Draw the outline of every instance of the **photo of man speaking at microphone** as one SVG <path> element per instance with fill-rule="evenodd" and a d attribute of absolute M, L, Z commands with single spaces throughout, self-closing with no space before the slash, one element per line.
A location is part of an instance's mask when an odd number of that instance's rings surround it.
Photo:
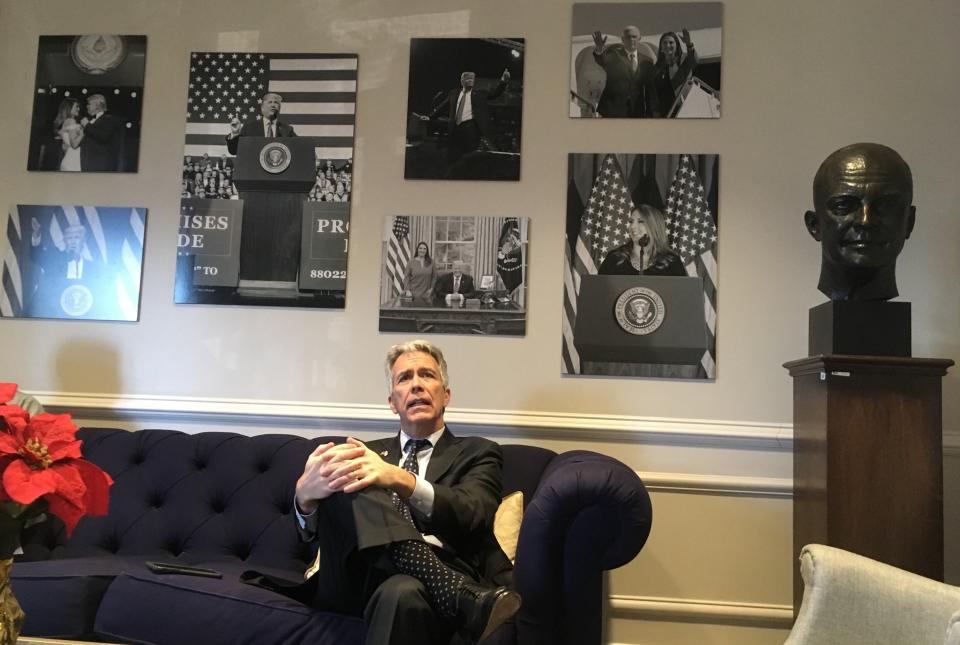
<path fill-rule="evenodd" d="M 380 311 L 379 329 L 383 332 L 451 333 L 493 335 L 524 335 L 526 326 L 528 218 L 468 216 L 418 216 L 399 215 L 385 218 L 383 233 L 383 262 L 381 270 Z"/>
<path fill-rule="evenodd" d="M 82 206 L 68 205 L 19 205 L 10 209 L 6 219 L 0 218 L 6 234 L 0 241 L 0 316 L 15 318 L 48 318 L 74 320 L 138 321 L 146 218 L 146 209 L 137 207 Z"/>
<path fill-rule="evenodd" d="M 181 205 L 175 302 L 183 303 L 342 308 L 345 302 L 347 241 L 349 231 L 357 73 L 356 54 L 303 54 L 196 52 L 191 54 L 187 126 L 181 184 Z"/>
<path fill-rule="evenodd" d="M 411 42 L 405 169 L 405 179 L 496 180 L 519 181 L 523 77 L 525 41 L 521 38 L 414 38 Z"/>
<path fill-rule="evenodd" d="M 707 154 L 574 154 L 568 156 L 568 200 L 564 271 L 562 370 L 563 374 L 712 379 L 716 377 L 716 319 L 718 292 L 717 251 L 719 157 Z"/>

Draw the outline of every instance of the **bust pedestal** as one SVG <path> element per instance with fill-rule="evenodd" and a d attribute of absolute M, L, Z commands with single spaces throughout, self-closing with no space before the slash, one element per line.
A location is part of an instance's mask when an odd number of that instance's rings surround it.
<path fill-rule="evenodd" d="M 943 579 L 942 379 L 953 360 L 826 354 L 784 363 L 794 381 L 794 612 L 798 611 L 804 588 L 797 561 L 801 547 L 809 543 L 820 543 L 842 548 L 936 580 Z"/>

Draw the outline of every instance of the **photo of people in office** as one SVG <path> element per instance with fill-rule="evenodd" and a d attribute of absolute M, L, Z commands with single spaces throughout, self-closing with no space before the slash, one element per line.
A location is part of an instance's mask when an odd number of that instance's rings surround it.
<path fill-rule="evenodd" d="M 584 118 L 720 118 L 720 100 L 722 25 L 722 2 L 694 3 L 604 3 L 574 4 L 572 33 L 569 108 L 571 117 Z"/>
<path fill-rule="evenodd" d="M 562 348 L 562 374 L 705 379 L 716 378 L 716 317 L 718 297 L 718 154 L 669 154 L 575 153 L 568 156 L 568 201 L 565 243 Z"/>
<path fill-rule="evenodd" d="M 497 180 L 519 181 L 525 42 L 524 38 L 413 38 L 411 42 L 405 162 L 405 179 Z"/>
<path fill-rule="evenodd" d="M 379 330 L 385 332 L 510 335 L 524 335 L 526 327 L 528 218 L 482 216 L 420 216 L 399 215 L 384 218 Z"/>
<path fill-rule="evenodd" d="M 146 215 L 146 208 L 132 207 L 19 205 L 10 210 L 4 222 L 5 237 L 0 238 L 0 316 L 15 318 L 45 318 L 132 321 L 138 320 Z"/>
<path fill-rule="evenodd" d="M 76 36 L 40 36 L 39 43 L 27 169 L 73 172 L 137 172 L 138 162 L 147 36 L 93 34 Z"/>
<path fill-rule="evenodd" d="M 193 52 L 190 57 L 186 134 L 182 161 L 181 216 L 175 296 L 176 303 L 341 308 L 345 305 L 347 243 L 353 182 L 353 156 L 358 57 L 353 54 L 307 54 L 216 52 Z"/>

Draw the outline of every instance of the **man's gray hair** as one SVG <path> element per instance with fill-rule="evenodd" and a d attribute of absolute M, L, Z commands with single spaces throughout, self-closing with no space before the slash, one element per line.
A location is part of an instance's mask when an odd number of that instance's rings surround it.
<path fill-rule="evenodd" d="M 440 348 L 426 340 L 418 339 L 394 345 L 388 350 L 384 365 L 388 388 L 388 393 L 392 392 L 393 385 L 392 380 L 392 368 L 399 357 L 406 353 L 421 352 L 430 355 L 436 362 L 439 368 L 441 381 L 444 388 L 449 387 L 447 364 Z"/>

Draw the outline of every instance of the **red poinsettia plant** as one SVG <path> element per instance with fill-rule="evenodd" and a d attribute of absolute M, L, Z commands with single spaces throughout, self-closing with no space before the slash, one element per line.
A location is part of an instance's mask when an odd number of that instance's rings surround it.
<path fill-rule="evenodd" d="M 18 385 L 10 383 L 0 383 L 0 507 L 6 516 L 0 524 L 11 525 L 10 518 L 21 522 L 34 521 L 46 511 L 62 519 L 69 537 L 82 515 L 105 515 L 108 509 L 109 489 L 113 482 L 109 475 L 95 465 L 83 459 L 80 450 L 82 442 L 76 438 L 77 427 L 71 422 L 71 415 L 42 413 L 31 416 L 21 406 L 11 404 Z M 19 546 L 19 535 L 15 535 L 16 545 Z"/>

